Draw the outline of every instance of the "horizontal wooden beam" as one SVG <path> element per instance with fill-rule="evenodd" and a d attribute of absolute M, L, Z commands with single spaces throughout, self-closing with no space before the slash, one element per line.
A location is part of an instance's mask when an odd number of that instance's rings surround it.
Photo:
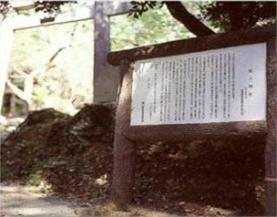
<path fill-rule="evenodd" d="M 13 22 L 13 27 L 11 27 L 15 30 L 19 30 L 44 26 L 63 24 L 71 22 L 83 21 L 84 20 L 94 19 L 95 17 L 95 10 L 94 8 L 95 4 L 90 8 L 88 8 L 79 12 L 77 11 L 73 16 L 72 13 L 67 13 L 60 15 L 56 16 L 53 22 L 41 23 L 41 19 L 37 16 L 33 16 L 19 15 L 14 18 L 12 18 Z M 103 8 L 103 13 L 107 16 L 114 16 L 128 13 L 129 11 L 132 7 L 130 3 L 131 2 L 124 2 L 116 3 L 108 2 L 104 4 L 108 6 Z"/>
<path fill-rule="evenodd" d="M 244 44 L 248 44 L 262 42 L 269 38 L 276 36 L 276 25 L 271 25 L 269 26 L 256 28 L 234 32 L 232 34 L 228 33 L 221 33 L 208 36 L 194 38 L 175 41 L 152 45 L 121 51 L 111 52 L 108 55 L 108 60 L 110 64 L 115 65 L 119 65 L 122 60 L 131 62 L 139 60 L 173 55 L 183 54 L 187 53 L 221 48 L 231 46 L 236 46 Z"/>
<path fill-rule="evenodd" d="M 56 20 L 52 22 L 43 23 L 43 25 L 38 18 L 38 20 L 27 20 L 20 21 L 20 24 L 14 25 L 13 28 L 14 31 L 28 29 L 42 27 L 48 26 L 59 25 L 73 22 L 77 22 L 82 21 L 89 20 L 93 19 L 90 17 L 86 17 L 88 18 L 83 17 L 85 18 L 76 19 L 72 19 L 70 20 L 66 19 L 62 19 Z"/>
<path fill-rule="evenodd" d="M 157 142 L 161 140 L 165 142 L 187 142 L 195 140 L 217 139 L 221 139 L 223 138 L 227 139 L 242 138 L 249 139 L 259 137 L 264 138 L 266 134 L 267 130 L 267 126 L 266 121 L 247 121 L 242 122 L 215 123 L 199 124 L 170 125 L 146 126 L 132 126 L 128 128 L 124 132 L 125 136 L 133 141 L 140 142 Z"/>

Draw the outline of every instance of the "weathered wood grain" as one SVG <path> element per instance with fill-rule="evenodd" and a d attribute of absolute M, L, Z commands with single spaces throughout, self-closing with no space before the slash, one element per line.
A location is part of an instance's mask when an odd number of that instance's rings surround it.
<path fill-rule="evenodd" d="M 121 93 L 116 114 L 116 121 L 115 132 L 113 156 L 114 156 L 113 174 L 112 191 L 112 199 L 117 206 L 122 209 L 125 209 L 132 200 L 132 189 L 134 180 L 135 160 L 136 152 L 135 148 L 135 144 L 126 137 L 125 138 L 124 132 L 125 128 L 129 124 L 127 116 L 129 116 L 125 112 L 124 108 L 128 103 L 131 96 L 131 92 L 129 91 L 131 88 L 130 78 L 129 78 L 133 71 L 127 69 L 129 65 L 122 61 L 121 67 L 121 71 L 124 72 L 128 71 L 129 72 L 124 74 Z"/>
<path fill-rule="evenodd" d="M 266 187 L 267 185 L 266 192 L 266 216 L 277 216 L 276 208 L 277 210 L 277 190 L 276 186 L 277 182 L 277 169 L 276 165 L 277 161 L 276 162 L 277 151 L 276 147 L 277 139 L 277 82 L 277 74 L 276 69 L 277 65 L 276 58 L 276 36 L 268 41 L 267 46 L 267 117 L 268 133 L 266 138 L 265 159 L 265 163 Z"/>

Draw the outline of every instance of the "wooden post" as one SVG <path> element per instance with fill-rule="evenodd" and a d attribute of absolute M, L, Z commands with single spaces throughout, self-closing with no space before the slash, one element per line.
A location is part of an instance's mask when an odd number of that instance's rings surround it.
<path fill-rule="evenodd" d="M 107 56 L 110 51 L 111 44 L 110 39 L 110 27 L 109 16 L 126 13 L 130 10 L 131 6 L 128 2 L 121 2 L 116 8 L 113 2 L 105 1 L 95 1 L 94 16 L 94 31 L 95 35 L 94 62 L 94 67 L 93 90 L 93 102 L 98 103 L 110 101 L 115 101 L 117 96 L 117 91 L 120 81 L 119 68 L 114 66 L 110 65 L 107 60 Z"/>
<path fill-rule="evenodd" d="M 96 62 L 94 69 L 95 79 L 97 80 L 99 74 L 102 69 L 106 64 L 106 57 L 110 49 L 109 38 L 110 31 L 109 26 L 108 18 L 106 14 L 105 13 L 105 8 L 108 7 L 106 3 L 107 2 L 95 2 L 94 14 L 94 18 L 95 38 L 95 64 Z"/>
<path fill-rule="evenodd" d="M 118 86 L 119 82 L 119 77 L 118 68 L 112 66 L 108 64 L 107 59 L 107 55 L 110 50 L 110 28 L 109 17 L 106 11 L 111 11 L 113 6 L 112 2 L 108 2 L 96 1 L 95 3 L 94 16 L 94 31 L 95 37 L 94 35 L 95 40 L 94 57 L 94 66 L 93 89 L 93 102 L 96 103 L 111 101 L 115 100 Z"/>
<path fill-rule="evenodd" d="M 267 118 L 268 132 L 266 140 L 265 157 L 265 172 L 266 178 L 265 176 L 266 186 L 266 205 L 265 216 L 277 216 L 276 209 L 277 203 L 276 199 L 277 195 L 276 183 L 277 185 L 276 162 L 277 164 L 276 158 L 277 152 L 276 148 L 277 132 L 277 85 L 276 83 L 277 81 L 276 62 L 276 38 L 272 38 L 272 39 L 268 41 L 267 50 L 267 94 Z"/>
<path fill-rule="evenodd" d="M 126 209 L 128 205 L 132 199 L 132 190 L 134 182 L 135 160 L 136 155 L 135 144 L 127 138 L 124 134 L 124 130 L 127 126 L 129 116 L 125 116 L 125 107 L 128 103 L 125 102 L 130 101 L 131 96 L 131 92 L 130 90 L 132 81 L 131 78 L 132 74 L 131 70 L 126 71 L 128 65 L 124 63 L 121 63 L 122 74 L 125 73 L 124 77 L 117 110 L 116 119 L 115 135 L 114 146 L 114 167 L 113 172 L 112 195 L 112 199 L 119 209 Z"/>

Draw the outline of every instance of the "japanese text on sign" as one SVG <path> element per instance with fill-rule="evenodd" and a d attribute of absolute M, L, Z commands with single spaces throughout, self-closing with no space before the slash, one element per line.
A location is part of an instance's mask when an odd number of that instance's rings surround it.
<path fill-rule="evenodd" d="M 137 61 L 134 66 L 132 92 L 132 102 L 131 125 L 152 125 L 175 124 L 200 123 L 223 122 L 244 121 L 265 120 L 266 112 L 266 43 L 239 46 L 174 56 Z"/>

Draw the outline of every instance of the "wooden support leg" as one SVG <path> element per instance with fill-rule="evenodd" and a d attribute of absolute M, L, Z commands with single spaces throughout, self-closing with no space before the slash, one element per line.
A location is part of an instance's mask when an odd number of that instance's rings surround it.
<path fill-rule="evenodd" d="M 277 152 L 276 154 L 277 132 L 277 86 L 276 81 L 277 83 L 276 62 L 276 38 L 269 41 L 267 49 L 268 55 L 267 71 L 268 69 L 267 77 L 267 114 L 268 132 L 266 141 L 265 156 L 266 192 L 266 201 L 265 216 L 276 216 L 277 203 L 276 199 L 277 195 L 276 187 L 277 181 L 276 162 L 277 164 L 276 158 Z"/>
<path fill-rule="evenodd" d="M 112 197 L 113 201 L 117 206 L 118 208 L 122 209 L 126 209 L 128 205 L 132 199 L 132 190 L 134 183 L 135 158 L 136 155 L 135 146 L 131 141 L 127 139 L 121 134 L 115 136 L 114 147 L 114 167 L 113 174 Z"/>
<path fill-rule="evenodd" d="M 276 208 L 277 204 L 277 200 L 276 199 L 277 195 L 276 182 L 276 177 L 275 180 L 269 180 L 267 177 L 266 184 L 266 205 L 265 216 L 277 216 Z"/>
<path fill-rule="evenodd" d="M 132 82 L 131 80 L 132 72 L 128 67 L 128 63 L 122 62 L 121 65 L 121 73 L 124 77 L 120 94 L 117 111 L 116 118 L 115 136 L 114 145 L 114 165 L 113 172 L 112 195 L 112 199 L 117 207 L 125 210 L 132 199 L 132 190 L 134 182 L 134 178 L 135 162 L 136 153 L 135 144 L 124 136 L 124 132 L 126 131 L 126 126 L 130 125 L 130 117 L 126 115 L 126 111 L 130 103 L 131 97 L 131 92 L 130 90 Z"/>

